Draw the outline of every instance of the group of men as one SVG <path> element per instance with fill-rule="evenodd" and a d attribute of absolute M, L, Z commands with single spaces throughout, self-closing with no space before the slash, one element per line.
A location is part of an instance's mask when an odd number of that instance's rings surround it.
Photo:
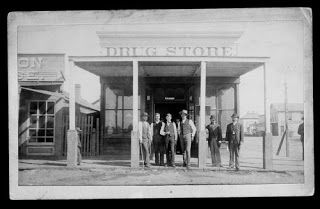
<path fill-rule="evenodd" d="M 150 167 L 151 150 L 151 146 L 153 146 L 155 158 L 155 164 L 158 166 L 168 166 L 175 167 L 175 149 L 179 136 L 181 149 L 183 156 L 183 167 L 190 168 L 191 150 L 191 143 L 193 142 L 197 130 L 192 120 L 187 118 L 188 114 L 187 110 L 180 111 L 182 121 L 172 122 L 172 116 L 170 113 L 166 114 L 166 121 L 162 122 L 160 119 L 160 114 L 156 112 L 154 121 L 151 125 L 147 122 L 148 118 L 148 113 L 143 113 L 141 116 L 141 120 L 139 123 L 139 132 L 140 152 L 143 158 L 145 167 Z M 239 153 L 240 147 L 243 142 L 243 126 L 238 122 L 239 117 L 235 112 L 232 116 L 232 123 L 228 124 L 226 131 L 226 141 L 228 141 L 228 146 L 230 154 L 229 167 L 239 170 Z M 207 138 L 211 153 L 212 165 L 216 167 L 222 167 L 220 153 L 219 149 L 222 141 L 222 133 L 221 128 L 218 124 L 213 114 L 210 118 L 210 124 L 206 125 Z M 164 155 L 166 155 L 166 164 L 164 161 Z"/>

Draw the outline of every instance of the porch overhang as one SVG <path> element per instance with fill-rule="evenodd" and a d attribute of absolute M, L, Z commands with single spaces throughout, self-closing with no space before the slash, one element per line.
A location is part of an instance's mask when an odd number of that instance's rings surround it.
<path fill-rule="evenodd" d="M 132 76 L 132 61 L 134 60 L 139 63 L 139 76 L 152 77 L 200 77 L 200 62 L 204 60 L 207 64 L 206 70 L 207 77 L 238 77 L 261 66 L 269 60 L 269 57 L 194 57 L 114 57 L 92 56 L 88 56 L 86 57 L 69 57 L 77 66 L 94 74 L 102 77 L 109 76 Z"/>

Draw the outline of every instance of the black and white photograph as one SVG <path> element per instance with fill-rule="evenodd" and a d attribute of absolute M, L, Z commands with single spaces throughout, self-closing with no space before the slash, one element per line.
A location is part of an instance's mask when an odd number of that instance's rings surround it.
<path fill-rule="evenodd" d="M 9 13 L 7 18 L 8 38 L 8 83 L 10 199 L 80 199 L 232 197 L 291 196 L 312 196 L 314 192 L 314 157 L 312 9 L 292 7 L 285 8 L 173 9 L 151 9 L 59 11 L 19 11 Z"/>

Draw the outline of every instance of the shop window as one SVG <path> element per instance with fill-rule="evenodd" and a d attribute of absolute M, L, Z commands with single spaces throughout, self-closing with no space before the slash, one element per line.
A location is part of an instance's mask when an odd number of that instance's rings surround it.
<path fill-rule="evenodd" d="M 105 113 L 105 130 L 106 135 L 130 135 L 132 130 L 133 108 L 133 98 L 132 94 L 131 85 L 127 85 L 120 88 L 106 88 L 106 95 L 105 102 L 106 100 Z M 141 98 L 139 94 L 138 98 L 139 102 L 138 103 L 138 110 L 140 116 L 140 100 Z"/>
<path fill-rule="evenodd" d="M 31 101 L 29 104 L 29 121 L 28 136 L 29 138 L 28 143 L 40 143 L 38 144 L 47 143 L 53 143 L 54 141 L 54 107 L 55 103 L 50 101 Z"/>

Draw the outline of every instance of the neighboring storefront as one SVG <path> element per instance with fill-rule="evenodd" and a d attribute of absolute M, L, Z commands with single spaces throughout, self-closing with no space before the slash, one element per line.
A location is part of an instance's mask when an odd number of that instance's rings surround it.
<path fill-rule="evenodd" d="M 63 156 L 66 125 L 64 121 L 69 112 L 68 103 L 68 94 L 62 90 L 62 86 L 65 81 L 64 75 L 65 67 L 65 54 L 18 54 L 18 75 L 20 92 L 19 93 L 20 98 L 19 113 L 19 155 L 22 156 L 33 155 L 31 156 L 40 155 Z M 100 110 L 79 97 L 77 100 L 77 115 L 84 114 L 91 114 L 97 116 Z"/>

